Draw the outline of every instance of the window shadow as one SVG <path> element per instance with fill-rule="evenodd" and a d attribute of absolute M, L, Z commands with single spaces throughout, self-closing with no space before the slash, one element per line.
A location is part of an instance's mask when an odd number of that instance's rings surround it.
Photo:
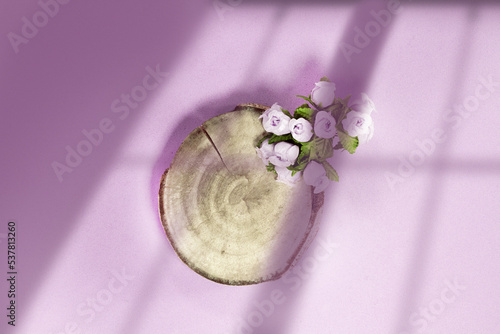
<path fill-rule="evenodd" d="M 447 149 L 453 141 L 454 131 L 449 123 L 443 120 L 440 126 L 448 136 L 447 141 L 439 145 L 439 151 L 440 160 L 431 165 L 432 173 L 427 195 L 421 206 L 420 222 L 413 245 L 412 253 L 404 286 L 402 287 L 400 303 L 397 309 L 398 315 L 393 333 L 398 333 L 404 329 L 409 330 L 409 316 L 418 309 L 417 301 L 421 291 L 426 271 L 427 263 L 431 255 L 429 251 L 433 242 L 434 232 L 437 223 L 436 218 L 439 213 L 439 204 L 443 197 L 443 189 L 442 184 L 443 176 L 453 170 L 459 168 L 465 164 L 470 166 L 471 162 L 455 163 L 447 157 Z M 469 64 L 474 34 L 474 25 L 477 19 L 477 3 L 471 3 L 469 7 L 468 21 L 464 26 L 464 37 L 457 64 L 455 75 L 451 80 L 456 88 L 452 90 L 447 106 L 451 106 L 463 96 L 462 86 L 465 80 L 466 69 Z M 471 164 L 478 168 L 485 164 Z"/>
<path fill-rule="evenodd" d="M 51 272 L 56 256 L 75 228 L 75 223 L 98 186 L 102 181 L 136 120 L 147 112 L 147 106 L 168 80 L 161 83 L 123 122 L 111 110 L 111 103 L 123 93 L 129 94 L 134 86 L 141 85 L 148 65 L 155 70 L 157 63 L 162 71 L 168 72 L 199 27 L 206 9 L 202 2 L 184 2 L 180 1 L 139 3 L 131 0 L 110 2 L 73 2 L 61 7 L 59 13 L 26 44 L 21 45 L 19 53 L 3 49 L 0 84 L 3 117 L 0 128 L 4 140 L 0 145 L 1 155 L 10 162 L 2 171 L 12 177 L 3 179 L 3 188 L 11 190 L 0 192 L 1 211 L 17 222 L 24 247 L 19 249 L 20 270 L 23 274 L 18 278 L 23 291 L 19 298 L 19 304 L 29 309 L 47 274 Z M 63 174 L 63 182 L 59 182 L 51 165 L 55 161 L 65 164 L 66 144 L 76 150 L 76 145 L 85 138 L 81 131 L 96 129 L 103 118 L 110 118 L 115 126 L 114 132 L 105 135 L 102 141 L 70 172 Z M 191 21 L 184 21 L 183 17 L 191 17 Z"/>

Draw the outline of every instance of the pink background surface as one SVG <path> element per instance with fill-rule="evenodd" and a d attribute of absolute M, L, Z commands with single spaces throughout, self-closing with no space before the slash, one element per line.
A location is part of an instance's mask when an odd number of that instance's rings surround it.
<path fill-rule="evenodd" d="M 500 83 L 499 5 L 492 1 L 424 2 L 401 2 L 400 10 L 348 63 L 339 46 L 341 42 L 354 44 L 355 29 L 375 20 L 369 10 L 386 10 L 385 1 L 351 2 L 322 2 L 230 1 L 232 9 L 219 13 L 210 1 L 72 1 L 59 7 L 59 11 L 16 54 L 6 34 L 21 34 L 22 17 L 31 18 L 42 9 L 35 0 L 0 3 L 0 82 L 1 133 L 0 216 L 0 277 L 6 278 L 7 221 L 17 222 L 17 327 L 7 326 L 7 280 L 0 284 L 1 333 L 392 333 L 500 333 L 499 200 L 500 84 L 490 91 L 479 88 L 485 99 L 473 99 L 484 77 Z M 186 135 L 208 118 L 232 110 L 237 103 L 252 102 L 270 105 L 276 102 L 291 110 L 302 103 L 294 94 L 306 94 L 324 74 L 336 83 L 339 97 L 365 90 L 376 103 L 375 137 L 354 155 L 333 160 L 342 180 L 326 191 L 325 210 L 317 238 L 289 278 L 256 286 L 233 287 L 216 284 L 194 273 L 175 256 L 158 219 L 156 197 L 160 176 Z M 81 131 L 95 129 L 103 119 L 110 118 L 114 128 L 60 183 L 50 164 L 65 161 L 67 144 L 74 149 L 85 138 Z M 143 82 L 147 66 L 169 73 L 124 119 L 112 111 L 111 103 Z M 417 156 L 417 141 L 429 140 L 436 129 L 442 129 L 447 138 L 391 188 L 386 173 L 398 174 L 400 160 Z M 460 122 L 453 106 L 478 101 Z M 282 297 L 269 306 L 277 292 Z M 317 257 L 322 249 L 328 256 Z"/>

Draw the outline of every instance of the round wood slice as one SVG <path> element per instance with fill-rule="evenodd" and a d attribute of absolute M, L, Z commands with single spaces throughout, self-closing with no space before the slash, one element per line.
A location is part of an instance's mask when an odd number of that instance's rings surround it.
<path fill-rule="evenodd" d="M 278 278 L 291 267 L 313 238 L 317 230 L 316 220 L 323 203 L 323 193 L 313 194 L 312 187 L 304 184 L 302 180 L 294 187 L 276 181 L 274 173 L 268 172 L 261 159 L 257 156 L 255 148 L 264 131 L 259 117 L 266 107 L 254 104 L 239 105 L 236 110 L 210 119 L 190 133 L 178 149 L 169 169 L 163 174 L 159 194 L 159 205 L 161 220 L 169 240 L 179 257 L 192 269 L 201 275 L 215 282 L 232 285 L 254 284 Z"/>

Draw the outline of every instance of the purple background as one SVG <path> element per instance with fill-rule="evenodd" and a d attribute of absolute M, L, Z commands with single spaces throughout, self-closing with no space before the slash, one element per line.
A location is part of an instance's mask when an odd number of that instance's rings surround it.
<path fill-rule="evenodd" d="M 500 85 L 485 89 L 480 82 L 486 77 L 500 83 L 500 46 L 498 39 L 500 8 L 494 1 L 402 1 L 398 11 L 380 31 L 373 30 L 370 42 L 347 60 L 340 48 L 341 42 L 354 45 L 357 28 L 376 27 L 373 13 L 388 9 L 385 1 L 350 2 L 221 0 L 217 10 L 212 1 L 69 1 L 15 52 L 7 34 L 22 34 L 23 18 L 43 20 L 40 3 L 25 0 L 0 2 L 0 84 L 1 132 L 0 221 L 1 332 L 10 333 L 389 333 L 500 333 L 499 199 Z M 352 156 L 341 155 L 332 161 L 342 180 L 328 188 L 321 228 L 313 244 L 289 279 L 254 286 L 232 287 L 216 284 L 192 272 L 175 256 L 158 219 L 156 196 L 161 174 L 188 133 L 207 119 L 232 109 L 237 103 L 252 102 L 270 105 L 276 102 L 291 110 L 302 103 L 294 94 L 306 94 L 324 74 L 336 83 L 339 97 L 365 90 L 375 102 L 375 137 Z M 74 149 L 85 137 L 81 131 L 95 129 L 107 117 L 114 128 L 60 183 L 52 167 L 53 161 L 64 163 L 67 145 Z M 6 324 L 7 221 L 17 222 L 17 316 L 15 329 Z M 127 116 L 111 111 L 112 102 L 142 85 L 148 66 L 169 73 Z M 411 170 L 400 169 L 401 159 L 412 159 L 418 165 Z M 446 140 L 429 145 L 434 132 L 443 130 Z M 428 154 L 419 153 L 418 141 L 427 143 Z M 391 187 L 387 179 L 389 174 L 399 180 Z M 452 108 L 461 105 L 462 117 Z M 117 280 L 123 270 L 127 279 Z"/>

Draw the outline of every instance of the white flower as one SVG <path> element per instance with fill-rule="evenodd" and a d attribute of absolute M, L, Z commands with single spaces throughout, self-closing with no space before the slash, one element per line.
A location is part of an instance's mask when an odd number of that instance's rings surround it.
<path fill-rule="evenodd" d="M 311 99 L 315 104 L 321 108 L 325 108 L 329 106 L 333 103 L 335 96 L 335 91 L 336 87 L 334 83 L 326 81 L 321 81 L 316 83 L 311 93 Z"/>
<path fill-rule="evenodd" d="M 269 162 L 276 166 L 283 167 L 287 167 L 294 164 L 299 154 L 299 147 L 295 145 L 285 142 L 278 142 L 274 147 L 274 155 L 269 158 Z"/>
<path fill-rule="evenodd" d="M 368 96 L 365 92 L 360 94 L 356 95 L 352 98 L 349 101 L 348 106 L 355 111 L 366 114 L 370 115 L 375 109 L 375 106 L 373 102 Z"/>
<path fill-rule="evenodd" d="M 290 118 L 282 112 L 281 108 L 276 102 L 272 107 L 266 110 L 259 118 L 263 118 L 263 127 L 267 132 L 271 132 L 277 135 L 282 135 L 286 134 L 290 132 L 289 128 L 289 124 Z"/>
<path fill-rule="evenodd" d="M 268 143 L 268 139 L 267 139 L 262 142 L 262 144 L 260 148 L 256 147 L 257 154 L 262 160 L 265 165 L 268 165 L 269 159 L 274 153 L 274 144 L 270 144 Z"/>
<path fill-rule="evenodd" d="M 326 171 L 323 166 L 315 161 L 310 161 L 303 172 L 303 178 L 305 183 L 314 187 L 314 193 L 316 194 L 321 192 L 325 190 L 329 184 L 330 181 L 326 175 Z"/>
<path fill-rule="evenodd" d="M 350 136 L 355 137 L 357 136 L 361 145 L 367 142 L 372 138 L 374 130 L 374 126 L 373 121 L 370 115 L 366 113 L 362 113 L 357 111 L 351 111 L 347 113 L 347 118 L 342 121 L 343 128 L 345 129 Z"/>
<path fill-rule="evenodd" d="M 329 112 L 323 111 L 319 111 L 316 116 L 314 127 L 314 131 L 317 136 L 323 138 L 330 138 L 334 137 L 337 132 L 335 127 L 336 121 L 334 117 Z"/>
<path fill-rule="evenodd" d="M 303 118 L 298 118 L 300 119 L 291 119 L 289 123 L 289 128 L 294 139 L 300 142 L 306 142 L 310 140 L 313 134 L 312 130 L 312 126 L 309 121 Z"/>
<path fill-rule="evenodd" d="M 282 167 L 276 166 L 275 169 L 278 175 L 277 180 L 278 181 L 291 186 L 295 186 L 295 185 L 300 179 L 301 174 L 298 171 L 293 177 L 292 175 L 292 171 L 288 169 L 286 168 L 288 167 Z"/>

